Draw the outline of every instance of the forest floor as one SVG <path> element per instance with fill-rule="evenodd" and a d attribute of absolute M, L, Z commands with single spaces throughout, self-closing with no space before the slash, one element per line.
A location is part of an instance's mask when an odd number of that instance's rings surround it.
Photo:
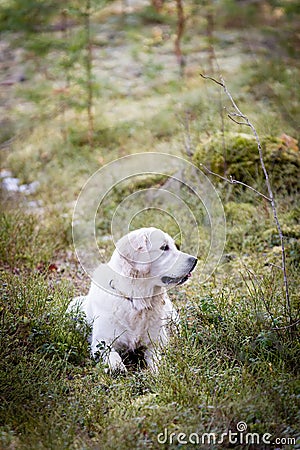
<path fill-rule="evenodd" d="M 215 22 L 213 45 L 207 38 L 205 18 L 199 13 L 189 15 L 182 47 L 186 63 L 182 77 L 174 53 L 175 19 L 173 10 L 165 10 L 158 16 L 145 5 L 140 4 L 124 12 L 116 1 L 93 19 L 93 70 L 98 87 L 93 106 L 95 134 L 92 146 L 88 139 L 86 111 L 70 104 L 82 95 L 82 88 L 75 81 L 68 84 L 55 64 L 62 55 L 53 51 L 43 58 L 36 58 L 24 48 L 12 46 L 15 36 L 8 33 L 1 44 L 1 163 L 2 192 L 0 248 L 2 285 L 0 351 L 0 449 L 65 449 L 192 448 L 198 439 L 203 448 L 231 448 L 230 432 L 238 434 L 236 448 L 299 448 L 299 333 L 297 326 L 289 327 L 299 320 L 299 274 L 300 252 L 299 195 L 299 93 L 297 87 L 299 67 L 295 54 L 299 44 L 294 22 L 260 17 L 247 25 L 246 13 Z M 199 267 L 188 283 L 169 293 L 181 314 L 181 334 L 172 338 L 156 376 L 145 370 L 130 370 L 127 376 L 112 377 L 90 359 L 84 324 L 80 327 L 64 314 L 68 302 L 75 295 L 87 293 L 90 280 L 77 259 L 72 239 L 72 214 L 81 188 L 95 171 L 118 158 L 140 152 L 167 153 L 197 164 L 203 160 L 218 174 L 223 166 L 222 151 L 226 150 L 227 176 L 237 176 L 233 169 L 241 166 L 240 175 L 257 189 L 267 194 L 262 175 L 247 134 L 251 133 L 228 119 L 224 107 L 229 107 L 228 98 L 215 83 L 201 78 L 200 73 L 224 79 L 238 105 L 253 123 L 272 158 L 267 161 L 275 193 L 279 218 L 284 231 L 291 306 L 287 305 L 283 284 L 279 239 L 268 201 L 250 191 L 227 183 L 214 176 L 210 178 L 223 205 L 226 217 L 227 239 L 220 263 L 210 278 L 201 283 L 200 266 L 206 247 L 199 249 Z M 157 181 L 146 178 L 108 196 L 102 216 L 97 218 L 97 235 L 104 262 L 113 251 L 113 242 L 109 239 L 111 218 L 124 195 L 142 188 L 158 187 Z M 157 225 L 173 235 L 173 224 L 151 214 L 140 217 L 139 226 Z M 245 441 L 248 431 L 259 436 L 255 445 Z M 205 220 L 200 219 L 199 228 L 205 234 Z"/>

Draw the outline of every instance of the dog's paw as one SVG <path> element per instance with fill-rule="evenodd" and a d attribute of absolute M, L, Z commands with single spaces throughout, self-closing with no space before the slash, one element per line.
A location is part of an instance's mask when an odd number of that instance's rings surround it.
<path fill-rule="evenodd" d="M 148 368 L 151 372 L 153 374 L 157 374 L 159 370 L 159 366 L 161 357 L 160 353 L 156 350 L 156 351 L 153 349 L 147 349 L 145 353 L 145 360 Z"/>
<path fill-rule="evenodd" d="M 115 351 L 112 351 L 108 356 L 105 362 L 107 367 L 106 367 L 105 371 L 108 373 L 115 373 L 113 374 L 123 373 L 123 374 L 127 372 L 127 370 L 119 354 Z"/>

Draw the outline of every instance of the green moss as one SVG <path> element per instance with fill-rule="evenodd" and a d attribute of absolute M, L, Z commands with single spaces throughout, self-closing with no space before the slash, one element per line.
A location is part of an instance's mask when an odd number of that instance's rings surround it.
<path fill-rule="evenodd" d="M 224 207 L 225 208 L 226 218 L 227 222 L 231 223 L 235 222 L 236 223 L 242 223 L 244 224 L 246 220 L 248 220 L 253 221 L 253 220 L 257 214 L 257 212 L 256 207 L 249 203 L 228 202 Z"/>
<path fill-rule="evenodd" d="M 242 133 L 226 133 L 224 136 L 219 133 L 212 136 L 206 142 L 202 142 L 198 144 L 194 157 L 194 161 L 200 168 L 202 163 L 215 173 L 224 176 L 231 176 L 235 179 L 245 183 L 254 186 L 260 185 L 264 179 L 264 175 L 261 166 L 257 144 L 254 136 Z M 262 138 L 261 141 L 265 165 L 270 177 L 272 184 L 276 189 L 285 190 L 289 192 L 300 189 L 299 168 L 300 170 L 300 154 L 296 139 L 283 134 L 279 137 L 267 136 Z"/>

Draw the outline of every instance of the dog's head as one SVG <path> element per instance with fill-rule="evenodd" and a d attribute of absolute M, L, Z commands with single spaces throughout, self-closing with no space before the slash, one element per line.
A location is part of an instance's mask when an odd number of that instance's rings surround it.
<path fill-rule="evenodd" d="M 161 286 L 176 285 L 184 283 L 190 276 L 197 263 L 197 259 L 191 255 L 182 252 L 178 250 L 173 239 L 166 233 L 154 227 L 142 228 L 131 232 L 119 240 L 116 245 L 116 248 L 108 265 L 122 276 L 133 278 L 140 278 L 150 280 L 152 285 Z"/>

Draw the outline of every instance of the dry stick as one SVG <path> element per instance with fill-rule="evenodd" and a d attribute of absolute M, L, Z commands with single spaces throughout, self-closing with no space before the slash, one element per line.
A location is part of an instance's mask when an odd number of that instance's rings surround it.
<path fill-rule="evenodd" d="M 240 181 L 236 180 L 230 176 L 230 179 L 229 179 L 218 174 L 214 172 L 209 169 L 204 165 L 201 163 L 200 162 L 200 166 L 204 168 L 209 174 L 216 176 L 221 179 L 231 184 L 238 184 L 246 187 L 253 191 L 260 196 L 261 196 L 270 202 L 271 200 L 271 199 L 251 186 L 244 183 Z"/>
<path fill-rule="evenodd" d="M 185 61 L 181 48 L 181 39 L 184 31 L 185 25 L 185 17 L 183 7 L 182 0 L 176 0 L 177 14 L 177 31 L 175 41 L 175 52 L 179 66 L 180 70 L 180 74 L 183 78 L 184 74 Z"/>
<path fill-rule="evenodd" d="M 285 330 L 293 327 L 299 324 L 300 323 L 300 319 L 298 319 L 298 320 L 287 326 L 273 328 L 273 330 L 277 331 L 281 330 Z"/>
<path fill-rule="evenodd" d="M 256 130 L 253 124 L 249 120 L 247 116 L 242 113 L 236 104 L 227 88 L 225 83 L 223 77 L 220 77 L 220 82 L 215 79 L 211 77 L 200 74 L 202 78 L 209 79 L 222 87 L 225 93 L 228 97 L 233 107 L 236 112 L 228 113 L 228 117 L 236 123 L 241 125 L 245 125 L 249 127 L 252 131 L 256 140 L 259 153 L 260 162 L 264 175 L 269 196 L 269 198 L 264 196 L 270 202 L 279 237 L 280 238 L 281 250 L 282 264 L 281 269 L 283 273 L 284 286 L 285 290 L 286 304 L 287 311 L 290 324 L 290 327 L 292 327 L 292 318 L 288 279 L 287 277 L 286 260 L 283 233 L 279 221 L 274 197 L 269 178 L 269 176 L 264 163 L 262 148 L 260 140 Z M 237 117 L 243 120 L 242 122 L 235 120 L 234 117 Z M 238 184 L 242 184 L 240 181 Z M 253 188 L 250 189 L 254 190 Z"/>

